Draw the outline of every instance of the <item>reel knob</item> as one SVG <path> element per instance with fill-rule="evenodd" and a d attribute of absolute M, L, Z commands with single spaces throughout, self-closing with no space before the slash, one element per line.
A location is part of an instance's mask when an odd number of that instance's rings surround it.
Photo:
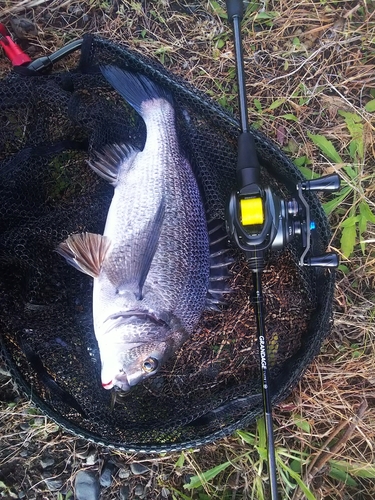
<path fill-rule="evenodd" d="M 333 252 L 328 253 L 318 256 L 314 256 L 306 258 L 304 262 L 304 266 L 311 267 L 337 268 L 340 262 L 337 254 Z"/>

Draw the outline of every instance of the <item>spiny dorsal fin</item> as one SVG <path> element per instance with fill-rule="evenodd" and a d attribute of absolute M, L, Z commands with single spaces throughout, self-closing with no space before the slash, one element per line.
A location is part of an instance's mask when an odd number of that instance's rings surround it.
<path fill-rule="evenodd" d="M 79 233 L 70 235 L 64 242 L 60 243 L 56 250 L 56 252 L 63 256 L 67 261 L 71 265 L 82 272 L 96 278 L 99 276 L 102 264 L 110 245 L 110 241 L 108 237 L 102 235 L 90 233 Z"/>
<path fill-rule="evenodd" d="M 139 151 L 124 144 L 114 144 L 105 146 L 102 150 L 95 153 L 93 159 L 88 161 L 89 166 L 100 176 L 113 185 L 117 184 L 118 177 L 120 168 L 129 168 L 133 162 L 135 156 Z"/>

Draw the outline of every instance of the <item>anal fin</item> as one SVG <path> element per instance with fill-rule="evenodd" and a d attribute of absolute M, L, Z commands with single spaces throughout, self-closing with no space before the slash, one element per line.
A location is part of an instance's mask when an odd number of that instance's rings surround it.
<path fill-rule="evenodd" d="M 56 248 L 56 252 L 65 258 L 69 264 L 84 273 L 96 278 L 99 276 L 102 264 L 110 245 L 110 241 L 108 237 L 102 235 L 91 233 L 79 233 L 70 235 L 69 237 Z"/>

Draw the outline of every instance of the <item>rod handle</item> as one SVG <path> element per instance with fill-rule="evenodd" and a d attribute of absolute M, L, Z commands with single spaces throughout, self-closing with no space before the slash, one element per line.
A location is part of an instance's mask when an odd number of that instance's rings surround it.
<path fill-rule="evenodd" d="M 226 6 L 228 15 L 228 19 L 232 22 L 234 17 L 239 17 L 237 18 L 242 19 L 244 7 L 243 4 L 243 0 L 226 0 Z"/>

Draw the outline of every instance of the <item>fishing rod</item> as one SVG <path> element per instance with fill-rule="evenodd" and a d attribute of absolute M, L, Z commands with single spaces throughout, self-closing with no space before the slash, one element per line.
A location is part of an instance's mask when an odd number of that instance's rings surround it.
<path fill-rule="evenodd" d="M 261 186 L 260 181 L 260 164 L 257 156 L 256 145 L 248 123 L 245 77 L 241 30 L 241 24 L 244 9 L 242 0 L 226 0 L 228 19 L 232 23 L 235 53 L 241 131 L 238 140 L 238 154 L 236 171 L 237 181 L 237 190 L 231 194 L 226 210 L 226 223 L 228 234 L 234 242 L 244 253 L 253 277 L 253 300 L 257 327 L 257 334 L 263 401 L 263 410 L 267 437 L 268 473 L 272 500 L 278 500 L 277 471 L 273 431 L 271 377 L 268 359 L 268 354 L 264 304 L 262 288 L 262 277 L 267 252 L 283 249 L 293 238 L 298 237 L 302 244 L 303 251 L 299 260 L 299 265 L 306 266 L 335 268 L 340 263 L 336 252 L 317 256 L 310 256 L 311 233 L 316 226 L 310 217 L 310 208 L 303 192 L 314 191 L 337 191 L 340 186 L 340 177 L 334 174 L 309 181 L 304 181 L 297 184 L 294 197 L 289 200 L 282 199 L 275 195 L 270 188 Z"/>

